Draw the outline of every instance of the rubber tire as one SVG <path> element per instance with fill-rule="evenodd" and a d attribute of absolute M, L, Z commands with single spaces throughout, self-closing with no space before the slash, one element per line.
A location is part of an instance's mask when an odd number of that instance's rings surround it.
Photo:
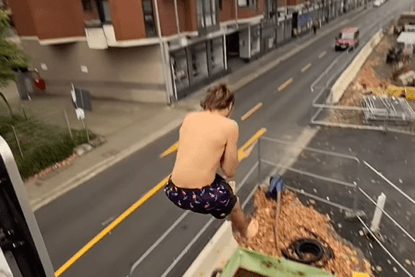
<path fill-rule="evenodd" d="M 299 241 L 295 243 L 294 248 L 297 255 L 302 259 L 304 259 L 302 257 L 303 253 L 311 253 L 315 255 L 315 258 L 310 260 L 304 260 L 304 262 L 311 263 L 309 264 L 314 263 L 322 259 L 323 256 L 325 252 L 323 247 L 322 246 L 318 241 L 309 239 L 305 239 Z M 306 252 L 303 251 L 308 251 Z"/>

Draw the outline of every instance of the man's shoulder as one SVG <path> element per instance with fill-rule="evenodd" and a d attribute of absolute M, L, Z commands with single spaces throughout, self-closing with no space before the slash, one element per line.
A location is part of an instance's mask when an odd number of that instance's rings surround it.
<path fill-rule="evenodd" d="M 222 122 L 225 124 L 223 124 L 225 128 L 229 130 L 229 131 L 233 133 L 238 132 L 239 128 L 238 124 L 235 120 L 227 118 L 223 118 L 226 119 Z"/>
<path fill-rule="evenodd" d="M 193 111 L 188 113 L 184 116 L 184 120 L 186 120 L 194 117 L 200 114 L 200 111 Z"/>
<path fill-rule="evenodd" d="M 238 128 L 239 127 L 237 122 L 235 120 L 227 118 L 227 123 L 231 126 L 235 128 L 235 127 Z"/>

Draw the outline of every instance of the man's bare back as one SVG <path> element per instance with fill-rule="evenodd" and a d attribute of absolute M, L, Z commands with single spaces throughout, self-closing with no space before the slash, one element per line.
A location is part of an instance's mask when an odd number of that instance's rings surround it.
<path fill-rule="evenodd" d="M 174 168 L 164 190 L 168 199 L 177 206 L 183 209 L 203 214 L 209 214 L 218 219 L 223 219 L 230 215 L 232 226 L 245 238 L 252 238 L 258 230 L 258 224 L 256 220 L 251 221 L 245 217 L 236 194 L 236 187 L 235 182 L 228 182 L 224 179 L 234 177 L 238 166 L 237 144 L 239 132 L 237 123 L 230 118 L 234 105 L 235 97 L 225 84 L 221 84 L 208 90 L 207 96 L 201 104 L 203 111 L 190 113 L 185 118 L 180 131 L 179 147 Z M 225 176 L 221 176 L 216 172 L 220 166 Z"/>
<path fill-rule="evenodd" d="M 238 127 L 235 121 L 215 112 L 209 111 L 191 112 L 185 119 L 180 130 L 179 148 L 177 154 L 176 162 L 172 174 L 172 180 L 178 187 L 187 188 L 201 188 L 209 185 L 214 181 L 216 173 L 220 165 L 220 161 L 226 149 L 222 169 L 226 175 L 233 175 L 236 170 L 237 162 L 237 153 L 236 147 L 238 136 Z"/>

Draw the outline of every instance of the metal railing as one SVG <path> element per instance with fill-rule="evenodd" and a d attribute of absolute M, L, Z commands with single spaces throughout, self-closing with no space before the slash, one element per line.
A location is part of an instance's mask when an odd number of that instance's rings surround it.
<path fill-rule="evenodd" d="M 308 147 L 296 146 L 290 143 L 264 136 L 258 140 L 258 184 L 263 184 L 264 180 L 261 176 L 261 169 L 266 165 L 273 166 L 273 170 L 268 170 L 269 175 L 265 178 L 265 182 L 276 173 L 284 178 L 288 189 L 308 199 L 312 199 L 344 211 L 347 219 L 357 218 L 367 233 L 407 276 L 413 277 L 415 272 L 410 272 L 409 268 L 404 266 L 403 254 L 409 259 L 414 256 L 415 242 L 415 235 L 408 230 L 414 229 L 409 220 L 406 228 L 391 213 L 386 211 L 385 202 L 378 204 L 370 195 L 380 190 L 378 186 L 374 189 L 372 184 L 365 181 L 363 176 L 372 172 L 394 189 L 391 193 L 400 206 L 404 199 L 410 203 L 407 210 L 412 211 L 415 203 L 414 199 L 393 183 L 366 161 L 361 161 L 358 157 L 350 155 Z M 268 152 L 260 149 L 275 149 L 279 151 L 292 152 L 292 148 L 301 148 L 295 153 L 296 158 L 289 165 L 284 164 L 286 154 L 276 162 L 263 158 L 264 155 L 273 155 Z M 408 254 L 396 249 L 397 243 L 386 239 L 381 234 L 383 229 L 398 236 L 406 242 Z M 343 180 L 323 175 L 329 172 L 337 176 L 347 175 L 351 180 Z M 389 221 L 380 225 L 381 217 L 383 213 Z M 365 222 L 364 217 L 370 220 L 373 215 L 371 226 Z M 342 165 L 333 173 L 333 164 Z M 338 197 L 338 201 L 328 198 L 328 194 L 334 198 Z M 374 204 L 375 212 L 369 207 Z M 353 205 L 346 204 L 353 200 Z M 272 143 L 266 147 L 264 143 Z M 353 164 L 357 167 L 349 167 Z M 317 184 L 312 180 L 318 180 Z M 350 171 L 353 176 L 349 176 Z M 400 258 L 395 257 L 399 254 Z"/>

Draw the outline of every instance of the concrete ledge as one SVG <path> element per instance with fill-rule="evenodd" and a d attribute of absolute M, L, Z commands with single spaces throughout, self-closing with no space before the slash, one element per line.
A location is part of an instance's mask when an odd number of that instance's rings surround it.
<path fill-rule="evenodd" d="M 232 233 L 231 223 L 229 221 L 225 221 L 205 247 L 192 264 L 183 276 L 183 277 L 206 276 L 211 276 L 213 270 L 223 268 L 228 260 L 238 248 L 238 245 L 233 236 Z"/>
<path fill-rule="evenodd" d="M 378 31 L 371 39 L 361 50 L 356 56 L 352 62 L 347 68 L 341 75 L 332 87 L 329 99 L 329 104 L 336 104 L 339 102 L 348 86 L 353 80 L 373 50 L 378 44 L 381 40 L 383 36 L 383 31 Z"/>

